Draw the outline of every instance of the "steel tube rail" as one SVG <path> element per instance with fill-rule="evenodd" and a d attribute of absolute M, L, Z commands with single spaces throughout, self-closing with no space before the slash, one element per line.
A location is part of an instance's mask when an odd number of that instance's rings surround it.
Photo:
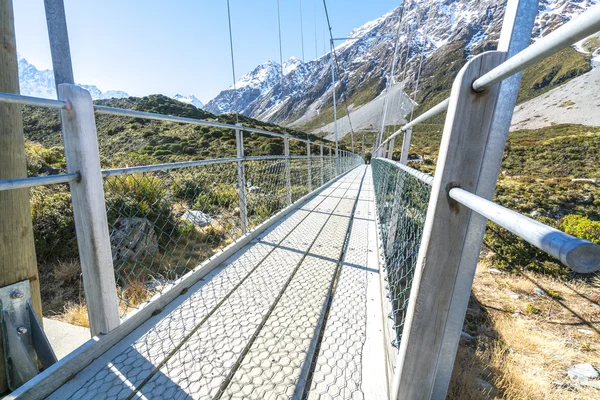
<path fill-rule="evenodd" d="M 589 241 L 577 238 L 518 213 L 475 195 L 461 188 L 453 188 L 448 193 L 451 198 L 475 212 L 490 220 L 543 251 L 556 258 L 576 272 L 581 273 L 590 273 L 600 270 L 600 246 Z"/>
<path fill-rule="evenodd" d="M 79 173 L 67 173 L 69 174 L 64 174 L 45 176 L 30 177 L 5 180 L 0 180 L 0 191 L 34 187 L 37 186 L 43 186 L 55 184 L 67 183 L 81 179 Z"/>
<path fill-rule="evenodd" d="M 413 127 L 436 115 L 440 114 L 445 111 L 448 107 L 450 99 L 449 98 L 441 102 L 410 122 L 404 125 L 397 131 L 391 135 L 384 141 L 382 143 L 380 147 L 385 145 L 390 140 L 396 137 L 400 134 L 408 129 Z"/>
<path fill-rule="evenodd" d="M 482 76 L 473 82 L 473 90 L 480 92 L 509 77 L 531 65 L 536 63 L 594 33 L 600 31 L 600 6 L 595 6 L 534 43 L 525 49 Z"/>
<path fill-rule="evenodd" d="M 285 138 L 301 142 L 319 144 L 306 139 L 304 139 L 281 133 L 243 126 L 234 125 L 212 121 L 191 118 L 172 116 L 148 112 L 133 110 L 116 108 L 96 105 L 94 107 L 95 111 L 99 114 L 130 117 L 133 118 L 141 118 L 168 122 L 189 124 L 224 128 L 229 129 L 240 129 L 244 131 L 263 134 L 271 136 Z M 1 96 L 0 101 L 2 101 Z"/>
<path fill-rule="evenodd" d="M 175 169 L 198 166 L 240 161 L 245 159 L 242 157 L 236 157 L 230 158 L 204 160 L 159 164 L 133 167 L 110 169 L 101 170 L 103 178 L 137 173 L 154 172 Z"/>
<path fill-rule="evenodd" d="M 56 109 L 65 109 L 69 106 L 67 103 L 59 100 L 49 99 L 40 98 L 15 94 L 0 92 L 0 102 L 4 103 L 37 106 Z"/>
<path fill-rule="evenodd" d="M 419 171 L 415 169 L 402 164 L 396 161 L 391 160 L 386 158 L 378 158 L 378 160 L 387 162 L 402 170 L 426 184 L 430 186 L 433 184 L 434 177 L 432 175 Z"/>

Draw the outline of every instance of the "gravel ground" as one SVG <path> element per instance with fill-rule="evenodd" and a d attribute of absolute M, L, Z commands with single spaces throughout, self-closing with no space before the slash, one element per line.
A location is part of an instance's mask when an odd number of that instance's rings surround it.
<path fill-rule="evenodd" d="M 536 129 L 548 126 L 554 123 L 559 124 L 565 123 L 580 124 L 591 126 L 600 126 L 600 59 L 596 57 L 594 69 L 540 96 L 519 105 L 515 109 L 511 126 L 511 130 L 528 129 Z"/>

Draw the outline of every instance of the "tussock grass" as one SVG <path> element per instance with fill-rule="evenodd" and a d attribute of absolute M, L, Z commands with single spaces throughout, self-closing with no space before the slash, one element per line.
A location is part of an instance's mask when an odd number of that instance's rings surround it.
<path fill-rule="evenodd" d="M 490 265 L 488 260 L 484 260 L 478 267 L 464 329 L 476 339 L 471 343 L 460 343 L 448 399 L 489 399 L 493 398 L 521 400 L 530 399 L 596 399 L 600 397 L 600 389 L 580 386 L 570 380 L 564 371 L 573 364 L 590 363 L 600 369 L 600 279 L 596 276 L 591 278 L 563 280 L 533 273 L 495 275 L 487 272 Z M 485 390 L 478 386 L 479 379 L 492 384 L 493 390 Z M 543 296 L 535 295 L 533 290 L 537 286 L 547 293 Z M 535 313 L 526 312 L 533 307 L 539 311 Z"/>

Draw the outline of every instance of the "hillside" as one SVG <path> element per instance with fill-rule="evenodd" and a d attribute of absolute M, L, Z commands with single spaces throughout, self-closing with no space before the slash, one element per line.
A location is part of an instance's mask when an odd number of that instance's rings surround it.
<path fill-rule="evenodd" d="M 207 127 L 183 124 L 177 124 L 133 118 L 96 115 L 99 146 L 103 167 L 111 167 L 214 158 L 231 157 L 236 155 L 235 132 L 230 129 Z M 95 101 L 100 105 L 145 111 L 192 118 L 212 120 L 225 123 L 236 124 L 235 116 L 231 114 L 216 116 L 206 111 L 161 95 L 152 95 L 141 98 L 131 97 L 127 98 Z M 25 138 L 30 141 L 36 142 L 47 148 L 62 147 L 62 138 L 58 113 L 44 108 L 24 107 L 23 113 Z M 244 143 L 246 155 L 283 155 L 283 139 L 254 133 L 246 133 Z M 246 126 L 287 133 L 296 136 L 326 143 L 316 137 L 293 129 L 279 127 L 273 124 L 261 122 L 241 115 L 238 121 Z M 290 150 L 292 154 L 306 154 L 306 146 L 304 142 L 290 141 Z"/>

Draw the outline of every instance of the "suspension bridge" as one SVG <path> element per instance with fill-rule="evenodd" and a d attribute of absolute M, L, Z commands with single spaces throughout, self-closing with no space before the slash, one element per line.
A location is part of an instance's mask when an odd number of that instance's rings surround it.
<path fill-rule="evenodd" d="M 4 372 L 11 399 L 248 398 L 440 399 L 446 396 L 486 224 L 490 220 L 556 258 L 579 274 L 600 270 L 600 246 L 579 239 L 491 202 L 523 69 L 600 30 L 600 7 L 595 7 L 530 45 L 530 33 L 539 2 L 528 0 L 508 0 L 498 49 L 471 58 L 456 77 L 449 98 L 384 139 L 382 127 L 374 147 L 372 162 L 366 166 L 361 155 L 327 144 L 254 127 L 94 105 L 87 90 L 74 85 L 62 1 L 47 0 L 48 19 L 59 100 L 18 95 L 18 85 L 3 84 L 0 98 L 2 116 L 19 115 L 22 104 L 59 110 L 68 172 L 54 175 L 26 177 L 8 169 L 0 171 L 0 205 L 27 201 L 28 189 L 69 184 L 86 303 L 93 339 L 58 361 L 44 334 L 38 312 L 39 292 L 32 272 L 0 287 Z M 236 157 L 107 169 L 101 169 L 95 120 L 99 115 L 228 129 L 235 133 Z M 435 177 L 406 166 L 412 127 L 445 110 L 447 114 Z M 244 150 L 244 140 L 250 133 L 283 141 L 283 155 L 251 156 Z M 391 160 L 395 137 L 403 136 L 401 161 Z M 8 66 L 16 64 L 14 41 L 2 51 Z M 3 0 L 0 15 L 6 16 L 10 1 Z M 21 253 L 22 236 L 10 242 Z M 10 214 L 12 226 L 20 224 L 17 212 Z M 0 22 L 12 30 L 10 17 Z M 147 297 L 135 298 L 142 286 Z M 334 79 L 335 53 L 331 54 Z"/>

